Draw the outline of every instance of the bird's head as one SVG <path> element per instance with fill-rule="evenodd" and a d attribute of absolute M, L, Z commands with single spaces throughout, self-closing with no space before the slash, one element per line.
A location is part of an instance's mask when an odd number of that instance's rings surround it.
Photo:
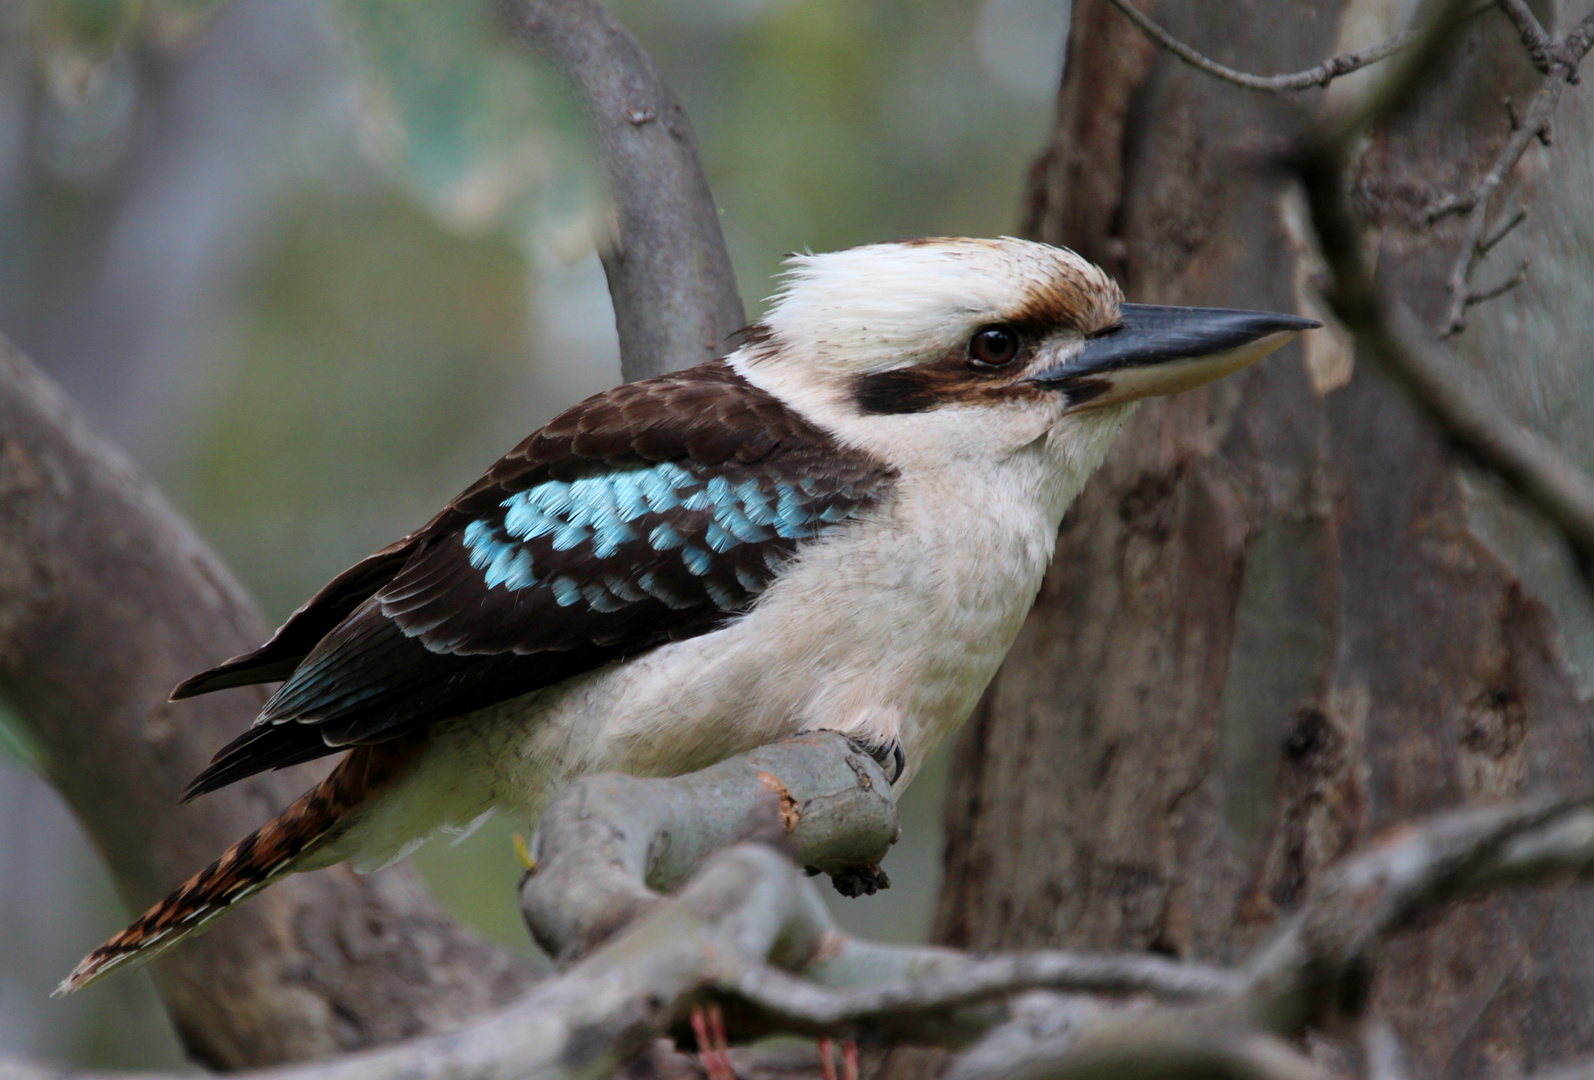
<path fill-rule="evenodd" d="M 1129 304 L 1105 272 L 1067 249 L 1016 239 L 941 238 L 879 244 L 791 259 L 783 287 L 733 362 L 752 379 L 844 438 L 895 462 L 1004 457 L 1045 439 L 1105 445 L 1134 401 L 1196 387 L 1252 364 L 1316 322 L 1293 315 Z"/>

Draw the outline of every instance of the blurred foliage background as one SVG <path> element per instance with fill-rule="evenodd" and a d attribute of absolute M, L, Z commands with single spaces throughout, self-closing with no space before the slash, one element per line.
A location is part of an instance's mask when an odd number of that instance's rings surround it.
<path fill-rule="evenodd" d="M 336 571 L 408 530 L 554 412 L 619 380 L 612 314 L 590 238 L 605 202 L 577 111 L 555 78 L 498 38 L 486 3 L 415 0 L 0 0 L 0 329 L 49 371 L 102 429 L 132 453 L 279 620 Z M 1015 228 L 1026 167 L 1045 139 L 1061 64 L 1068 0 L 615 0 L 616 11 L 651 52 L 695 122 L 750 316 L 759 312 L 784 254 L 916 235 L 995 235 Z M 60 975 L 127 916 L 64 805 L 26 769 L 27 751 L 7 729 L 0 709 L 0 1052 L 105 1067 L 171 1067 L 182 1059 L 145 974 L 116 980 L 62 1003 L 45 999 Z M 940 873 L 939 803 L 948 762 L 943 752 L 903 800 L 904 837 L 886 865 L 896 885 L 874 899 L 834 901 L 839 917 L 857 931 L 900 941 L 926 938 Z M 443 901 L 461 917 L 509 946 L 529 949 L 514 906 L 510 823 L 493 823 L 460 846 L 428 845 L 416 859 Z"/>

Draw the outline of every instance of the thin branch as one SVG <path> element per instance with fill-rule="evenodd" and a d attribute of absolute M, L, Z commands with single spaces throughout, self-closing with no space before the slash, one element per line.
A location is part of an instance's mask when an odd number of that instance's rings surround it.
<path fill-rule="evenodd" d="M 1172 35 L 1137 9 L 1129 0 L 1109 0 L 1122 14 L 1150 39 L 1189 65 L 1226 82 L 1249 89 L 1270 93 L 1279 93 L 1324 87 L 1337 78 L 1389 57 L 1406 48 L 1417 36 L 1417 31 L 1404 31 L 1372 46 L 1330 58 L 1311 68 L 1294 73 L 1264 76 L 1243 72 L 1214 61 Z"/>
<path fill-rule="evenodd" d="M 1587 577 L 1594 572 L 1594 481 L 1546 439 L 1514 422 L 1499 409 L 1490 395 L 1464 378 L 1460 364 L 1426 333 L 1401 303 L 1384 298 L 1363 257 L 1361 232 L 1350 206 L 1343 177 L 1343 156 L 1352 137 L 1411 95 L 1443 52 L 1439 39 L 1446 24 L 1441 17 L 1382 83 L 1337 121 L 1324 122 L 1317 137 L 1305 143 L 1291 158 L 1304 187 L 1314 227 L 1334 282 L 1326 295 L 1335 314 L 1414 403 L 1438 425 L 1454 445 L 1496 475 L 1565 535 Z M 1461 257 L 1470 262 L 1483 235 L 1483 201 L 1478 201 Z M 1568 40 L 1587 28 L 1575 57 L 1580 61 L 1594 40 L 1594 17 L 1591 13 Z M 1557 79 L 1545 92 L 1554 97 L 1562 83 Z M 1530 139 L 1531 121 L 1516 137 Z"/>
<path fill-rule="evenodd" d="M 1245 983 L 1234 971 L 1152 957 L 1041 952 L 983 959 L 928 950 L 871 948 L 870 963 L 879 978 L 893 968 L 932 967 L 934 972 L 855 988 L 816 985 L 836 964 L 810 966 L 798 977 L 770 968 L 749 969 L 722 983 L 719 989 L 758 1009 L 771 1029 L 804 1033 L 832 1032 L 844 1024 L 877 1033 L 911 1020 L 916 1026 L 946 1022 L 944 1014 L 1035 989 L 1115 998 L 1144 994 L 1166 1001 L 1198 1001 L 1233 996 Z"/>
<path fill-rule="evenodd" d="M 599 0 L 499 0 L 500 17 L 512 36 L 550 58 L 577 91 L 599 149 L 614 205 L 614 232 L 599 245 L 614 307 L 624 376 L 630 380 L 688 367 L 721 355 L 726 340 L 745 320 L 714 200 L 700 162 L 690 121 L 645 51 Z"/>
<path fill-rule="evenodd" d="M 1529 261 L 1523 260 L 1514 274 L 1496 285 L 1482 291 L 1470 291 L 1466 298 L 1466 306 L 1470 307 L 1499 297 L 1517 288 L 1526 283 Z"/>
<path fill-rule="evenodd" d="M 1333 868 L 1314 885 L 1302 910 L 1278 929 L 1250 960 L 1249 1012 L 1268 1030 L 1286 1034 L 1323 1020 L 1355 997 L 1355 990 L 1369 979 L 1380 947 L 1390 936 L 1468 896 L 1507 885 L 1585 875 L 1594 867 L 1594 796 L 1568 800 L 1529 802 L 1457 812 L 1401 833 Z"/>
<path fill-rule="evenodd" d="M 1430 223 L 1450 213 L 1467 213 L 1462 240 L 1445 284 L 1451 300 L 1441 324 L 1441 334 L 1449 337 L 1464 330 L 1466 309 L 1499 293 L 1481 294 L 1470 290 L 1470 275 L 1477 261 L 1510 227 L 1500 229 L 1494 242 L 1485 242 L 1491 199 L 1534 141 L 1547 142 L 1556 108 L 1565 85 L 1575 80 L 1577 69 L 1594 44 L 1594 12 L 1587 16 L 1558 43 L 1547 36 L 1521 0 L 1499 0 L 1500 6 L 1517 27 L 1534 62 L 1546 75 L 1526 116 L 1514 123 L 1512 134 L 1473 189 L 1462 195 L 1447 194 L 1426 212 Z"/>
<path fill-rule="evenodd" d="M 1448 197 L 1430 209 L 1427 216 L 1431 222 L 1448 213 L 1466 211 L 1468 215 L 1459 249 L 1446 282 L 1450 305 L 1440 327 L 1442 335 L 1451 336 L 1465 329 L 1464 313 L 1474 300 L 1469 283 L 1470 275 L 1483 249 L 1491 199 L 1528 148 L 1548 131 L 1565 82 L 1558 75 L 1546 79 L 1536 94 L 1533 105 L 1484 174 L 1466 195 Z"/>
<path fill-rule="evenodd" d="M 1377 290 L 1361 257 L 1359 236 L 1340 183 L 1337 159 L 1302 158 L 1297 161 L 1314 221 L 1336 283 L 1328 296 L 1336 315 L 1414 403 L 1442 429 L 1451 442 L 1481 466 L 1495 474 L 1566 536 L 1586 573 L 1594 566 L 1594 480 L 1547 439 L 1507 418 L 1488 393 L 1466 379 L 1460 363 L 1429 336 L 1403 305 L 1386 301 Z"/>
<path fill-rule="evenodd" d="M 1500 10 L 1513 25 L 1527 50 L 1531 61 L 1541 74 L 1550 75 L 1563 63 L 1557 55 L 1559 45 L 1552 36 L 1546 32 L 1523 0 L 1497 0 Z"/>
<path fill-rule="evenodd" d="M 1059 1024 L 1043 1014 L 1004 1040 L 999 1053 L 969 1052 L 946 1073 L 946 1080 L 1121 1080 L 1125 1077 L 1147 1078 L 1200 1076 L 1236 1080 L 1335 1080 L 1334 1075 L 1282 1039 L 1224 1022 L 1207 1010 L 1162 1010 L 1150 1011 L 1115 1010 L 1093 1016 L 1088 1013 Z"/>
<path fill-rule="evenodd" d="M 1520 208 L 1491 234 L 1478 242 L 1477 251 L 1480 257 L 1485 256 L 1518 226 L 1525 222 L 1528 216 L 1526 207 Z"/>

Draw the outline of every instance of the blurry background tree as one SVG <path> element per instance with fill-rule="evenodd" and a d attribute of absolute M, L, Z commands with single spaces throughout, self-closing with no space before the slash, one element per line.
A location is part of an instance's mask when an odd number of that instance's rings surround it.
<path fill-rule="evenodd" d="M 603 204 L 578 116 L 555 79 L 501 39 L 485 3 L 285 0 L 0 0 L 0 326 L 163 486 L 278 620 L 337 570 L 412 526 L 552 413 L 619 379 L 612 313 L 590 238 Z M 854 3 L 836 0 L 628 0 L 613 7 L 647 46 L 694 119 L 750 315 L 759 311 L 781 254 L 917 234 L 1013 232 L 1028 161 L 1047 136 L 1068 13 L 1052 0 Z M 28 750 L 0 723 L 0 1053 L 110 1067 L 173 1064 L 182 1056 L 143 973 L 62 1003 L 44 996 L 80 953 L 124 920 L 103 871 L 55 794 L 25 768 Z M 939 876 L 939 767 L 919 778 L 903 808 L 905 837 L 887 864 L 897 886 L 873 899 L 837 902 L 847 924 L 878 938 L 926 938 Z M 527 949 L 512 890 L 518 871 L 502 831 L 490 827 L 455 849 L 432 844 L 418 860 L 449 908 L 505 945 Z"/>
<path fill-rule="evenodd" d="M 1066 521 L 1040 604 L 961 742 L 947 813 L 949 855 L 936 939 L 976 950 L 1036 946 L 1149 950 L 1221 963 L 1244 954 L 1334 858 L 1396 822 L 1437 809 L 1585 785 L 1594 765 L 1588 697 L 1594 652 L 1588 590 L 1563 542 L 1487 477 L 1472 472 L 1338 328 L 1306 340 L 1302 356 L 1142 409 Z M 1102 262 L 1138 301 L 1323 311 L 1322 275 L 1299 186 L 1272 163 L 1324 91 L 1284 100 L 1223 83 L 1152 45 L 1108 0 L 1077 0 L 1055 136 L 1032 177 L 1026 231 Z M 1399 942 L 1376 986 L 1375 1009 L 1395 1024 L 1420 1076 L 1525 1073 L 1594 1044 L 1594 903 L 1583 885 L 1480 900 Z M 1529 215 L 1478 263 L 1470 288 L 1483 293 L 1526 272 L 1526 285 L 1467 309 L 1465 331 L 1446 336 L 1463 369 L 1518 421 L 1547 435 L 1586 468 L 1594 463 L 1594 388 L 1579 316 L 1594 303 L 1594 99 L 1569 89 L 1549 140 L 1528 149 L 1488 208 L 1490 237 L 1524 206 Z M 1371 225 L 1365 243 L 1385 282 L 1437 336 L 1450 328 L 1452 267 L 1470 244 L 1461 215 L 1432 213 L 1473 188 L 1547 84 L 1498 8 L 1472 20 L 1458 56 L 1359 148 L 1351 199 Z M 1294 72 L 1408 26 L 1417 5 L 1398 0 L 1162 1 L 1135 5 L 1207 57 L 1251 73 Z M 1589 13 L 1586 2 L 1530 4 L 1545 27 L 1564 31 Z M 1334 84 L 1328 95 L 1352 94 L 1361 75 Z"/>

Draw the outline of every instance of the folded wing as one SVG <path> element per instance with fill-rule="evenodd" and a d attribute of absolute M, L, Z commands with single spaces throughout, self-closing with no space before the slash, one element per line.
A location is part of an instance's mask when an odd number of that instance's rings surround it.
<path fill-rule="evenodd" d="M 251 730 L 222 750 L 184 795 L 189 798 L 262 770 L 380 741 L 556 683 L 664 643 L 706 633 L 747 611 L 801 546 L 868 513 L 888 496 L 894 473 L 867 454 L 849 450 L 720 363 L 611 390 L 572 409 L 523 443 L 421 530 L 346 571 L 289 620 L 266 646 L 183 683 L 174 696 L 287 677 Z"/>

